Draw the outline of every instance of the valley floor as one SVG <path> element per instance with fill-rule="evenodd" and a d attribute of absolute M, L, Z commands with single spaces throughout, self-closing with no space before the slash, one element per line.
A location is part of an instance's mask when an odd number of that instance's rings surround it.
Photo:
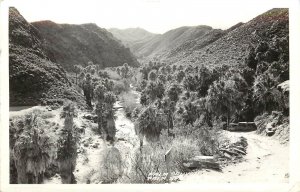
<path fill-rule="evenodd" d="M 103 156 L 108 149 L 112 147 L 111 145 L 104 141 L 100 135 L 96 133 L 97 128 L 97 124 L 83 118 L 84 115 L 91 114 L 86 112 L 82 112 L 77 116 L 79 117 L 74 120 L 78 127 L 84 127 L 85 131 L 82 137 L 78 151 L 78 156 L 74 173 L 74 175 L 78 184 L 85 184 L 89 183 L 94 184 L 100 184 L 106 176 L 106 171 L 103 171 L 103 167 L 100 166 L 103 165 Z M 128 172 L 128 169 L 130 166 L 132 154 L 134 152 L 134 148 L 137 147 L 138 139 L 134 131 L 134 125 L 132 121 L 125 116 L 124 110 L 120 101 L 115 102 L 116 114 L 116 120 L 115 120 L 117 132 L 116 135 L 117 140 L 114 145 L 120 152 L 123 159 L 122 166 L 125 172 Z M 61 182 L 60 176 L 57 174 L 51 178 L 44 181 L 45 184 L 60 184 Z M 133 93 L 138 94 L 134 90 Z"/>
<path fill-rule="evenodd" d="M 273 138 L 259 135 L 254 132 L 231 132 L 225 131 L 222 133 L 234 140 L 241 136 L 247 138 L 248 145 L 247 149 L 247 153 L 243 162 L 229 165 L 223 168 L 221 172 L 210 170 L 201 170 L 178 176 L 179 181 L 177 183 L 227 183 L 271 183 L 288 182 L 289 156 L 289 146 L 280 144 L 279 141 Z M 75 122 L 80 127 L 85 127 L 85 132 L 81 140 L 78 152 L 78 157 L 74 174 L 78 184 L 89 183 L 101 183 L 100 167 L 101 163 L 101 156 L 108 146 L 94 130 L 97 129 L 97 124 L 83 118 L 85 113 L 79 115 Z M 124 167 L 130 167 L 130 158 L 138 142 L 134 132 L 134 124 L 126 117 L 120 100 L 114 105 L 118 109 L 116 113 L 116 124 L 118 140 L 114 146 L 121 152 L 122 158 L 128 160 L 122 163 Z M 62 183 L 58 173 L 53 177 L 43 182 L 47 184 Z M 63 124 L 63 120 L 59 118 L 60 109 L 50 112 L 54 114 L 52 121 Z M 22 115 L 33 109 L 24 109 L 20 111 L 11 111 L 9 116 Z M 38 106 L 34 108 L 44 108 Z"/>
<path fill-rule="evenodd" d="M 289 162 L 289 149 L 288 145 L 283 145 L 279 143 L 280 142 L 269 137 L 258 135 L 254 132 L 226 132 L 231 137 L 237 137 L 242 136 L 247 138 L 248 143 L 247 154 L 244 161 L 240 163 L 230 165 L 224 168 L 223 168 L 222 172 L 218 172 L 210 170 L 202 170 L 187 174 L 183 175 L 179 177 L 180 181 L 177 183 L 207 183 L 211 182 L 226 183 L 246 183 L 250 182 L 259 183 L 271 183 L 288 182 Z"/>

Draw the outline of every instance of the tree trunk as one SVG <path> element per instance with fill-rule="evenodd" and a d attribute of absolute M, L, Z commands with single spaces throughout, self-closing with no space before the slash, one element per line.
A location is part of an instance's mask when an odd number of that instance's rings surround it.
<path fill-rule="evenodd" d="M 91 109 L 92 105 L 91 102 L 91 98 L 90 93 L 87 93 L 86 98 L 87 104 Z"/>
<path fill-rule="evenodd" d="M 229 127 L 230 115 L 229 111 L 228 113 L 227 111 L 227 129 Z"/>
<path fill-rule="evenodd" d="M 76 74 L 76 79 L 75 77 L 76 81 L 76 86 L 77 84 L 77 71 Z"/>

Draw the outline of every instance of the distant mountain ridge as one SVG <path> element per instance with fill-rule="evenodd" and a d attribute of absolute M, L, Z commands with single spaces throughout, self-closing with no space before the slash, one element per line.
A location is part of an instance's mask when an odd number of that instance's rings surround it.
<path fill-rule="evenodd" d="M 147 40 L 136 43 L 132 42 L 130 48 L 136 57 L 145 62 L 151 60 L 155 60 L 166 61 L 171 64 L 199 64 L 214 65 L 222 63 L 228 63 L 235 65 L 244 63 L 242 62 L 247 53 L 248 46 L 257 46 L 260 41 L 265 41 L 270 42 L 274 35 L 278 37 L 278 38 L 288 36 L 288 28 L 289 24 L 288 9 L 282 8 L 274 8 L 254 18 L 246 23 L 238 23 L 226 30 L 214 29 L 212 27 L 203 25 L 187 27 L 187 26 L 182 27 L 171 30 L 163 34 L 158 34 Z M 131 41 L 124 36 L 125 40 L 122 41 Z"/>
<path fill-rule="evenodd" d="M 128 45 L 133 53 L 139 58 L 146 58 L 148 59 L 167 54 L 172 50 L 191 40 L 202 37 L 214 29 L 210 26 L 202 25 L 197 26 L 185 26 L 168 31 L 163 34 L 158 34 L 142 39 L 133 41 L 132 38 L 128 38 L 130 30 L 117 30 L 118 29 L 110 30 L 112 34 L 118 38 L 124 43 Z M 138 30 L 145 31 L 140 29 Z M 114 32 L 118 31 L 118 33 Z"/>
<path fill-rule="evenodd" d="M 289 22 L 288 9 L 282 8 L 275 8 L 264 13 L 256 17 L 244 24 L 238 24 L 224 31 L 225 33 L 214 41 L 204 46 L 201 46 L 201 38 L 193 40 L 194 46 L 186 48 L 176 52 L 176 54 L 165 56 L 171 63 L 216 65 L 220 64 L 241 65 L 245 64 L 243 63 L 248 51 L 249 46 L 256 47 L 261 42 L 271 42 L 275 39 L 285 38 L 289 38 Z M 197 46 L 200 46 L 198 49 Z"/>
<path fill-rule="evenodd" d="M 52 61 L 59 63 L 67 70 L 71 71 L 74 65 L 81 65 L 85 66 L 90 61 L 102 67 L 112 67 L 119 66 L 127 62 L 131 66 L 137 67 L 139 65 L 136 59 L 132 54 L 129 49 L 124 47 L 114 36 L 105 29 L 99 27 L 95 24 L 90 23 L 90 24 L 75 25 L 71 24 L 58 24 L 51 21 L 40 21 L 31 23 L 40 33 L 43 39 L 44 48 Z"/>
<path fill-rule="evenodd" d="M 157 35 L 157 34 L 152 33 L 147 31 L 144 29 L 138 27 L 136 28 L 131 28 L 123 29 L 111 28 L 107 30 L 112 33 L 115 37 L 124 43 L 125 45 L 128 44 L 134 43 L 140 41 L 145 41 L 150 39 Z"/>
<path fill-rule="evenodd" d="M 128 47 L 135 56 L 140 57 L 138 56 L 140 55 L 136 54 L 137 50 L 141 46 L 150 41 L 157 36 L 160 36 L 160 34 L 156 34 L 149 32 L 144 29 L 140 28 L 131 28 L 123 29 L 111 28 L 107 30 L 112 33 L 124 46 Z"/>

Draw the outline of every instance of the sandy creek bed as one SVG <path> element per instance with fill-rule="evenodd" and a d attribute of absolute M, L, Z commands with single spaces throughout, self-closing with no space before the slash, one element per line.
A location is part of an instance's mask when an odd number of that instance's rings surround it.
<path fill-rule="evenodd" d="M 104 142 L 100 135 L 96 134 L 94 130 L 97 128 L 97 124 L 87 120 L 82 117 L 87 113 L 83 112 L 74 120 L 75 124 L 80 127 L 85 127 L 85 132 L 82 136 L 79 147 L 78 152 L 78 156 L 74 173 L 74 175 L 78 184 L 90 183 L 93 184 L 102 183 L 103 174 L 100 167 L 102 163 L 101 160 L 104 153 L 107 148 L 112 146 L 106 142 Z M 117 110 L 115 115 L 116 117 L 115 123 L 117 131 L 116 136 L 117 140 L 114 145 L 120 152 L 121 154 L 123 172 L 125 173 L 129 171 L 131 163 L 131 158 L 134 151 L 138 146 L 138 139 L 134 131 L 134 125 L 132 121 L 125 116 L 124 110 L 120 101 L 117 101 L 114 106 Z M 60 176 L 57 173 L 55 176 L 43 182 L 49 184 L 60 184 L 61 182 Z M 133 93 L 138 95 L 136 91 L 132 90 Z M 135 101 L 138 102 L 139 98 L 138 96 Z"/>

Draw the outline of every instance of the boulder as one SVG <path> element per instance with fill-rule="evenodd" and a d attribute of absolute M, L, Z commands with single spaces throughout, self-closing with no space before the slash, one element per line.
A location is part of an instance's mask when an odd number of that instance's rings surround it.
<path fill-rule="evenodd" d="M 192 158 L 183 162 L 183 166 L 191 170 L 196 169 L 206 169 L 221 170 L 221 168 L 219 164 L 216 159 L 212 156 L 196 156 Z"/>
<path fill-rule="evenodd" d="M 256 124 L 253 122 L 241 122 L 237 123 L 230 123 L 228 129 L 230 131 L 253 131 L 257 130 Z"/>

